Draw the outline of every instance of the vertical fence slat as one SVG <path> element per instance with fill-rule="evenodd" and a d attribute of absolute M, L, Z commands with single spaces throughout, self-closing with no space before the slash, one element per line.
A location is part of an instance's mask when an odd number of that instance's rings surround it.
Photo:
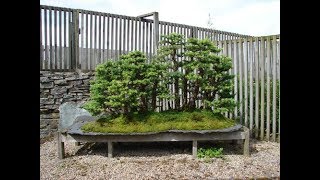
<path fill-rule="evenodd" d="M 44 63 L 45 61 L 44 65 L 45 63 L 44 69 L 49 69 L 48 64 L 49 66 L 48 60 L 49 62 L 49 57 L 48 44 L 47 35 L 48 37 L 47 32 L 48 34 L 47 29 L 47 10 L 45 7 L 44 12 L 44 42 L 45 54 L 45 58 Z"/>
<path fill-rule="evenodd" d="M 98 49 L 99 47 L 98 56 L 98 64 L 100 64 L 102 62 L 101 57 L 101 22 L 102 24 L 101 17 L 103 15 L 99 14 L 98 17 L 99 21 L 98 19 L 99 23 L 99 30 L 98 28 L 99 35 L 99 39 L 98 44 L 99 42 L 98 46 L 99 44 Z"/>
<path fill-rule="evenodd" d="M 119 17 L 119 46 L 117 50 L 118 50 L 118 59 L 122 53 L 122 33 L 123 35 L 122 30 L 122 19 L 123 18 Z"/>
<path fill-rule="evenodd" d="M 250 76 L 250 106 L 249 104 L 250 108 L 250 114 L 249 112 L 250 120 L 250 132 L 252 132 L 253 128 L 253 54 L 254 56 L 253 49 L 253 40 L 251 37 L 250 40 L 249 51 L 250 59 L 249 57 L 250 63 L 249 62 Z"/>
<path fill-rule="evenodd" d="M 233 63 L 234 71 L 234 87 L 235 101 L 236 105 L 238 102 L 238 65 L 237 61 L 238 63 L 238 59 L 239 57 L 238 53 L 237 49 L 238 50 L 237 42 L 236 40 L 232 41 L 234 42 L 234 47 L 233 51 L 234 55 L 234 62 L 233 60 L 234 64 Z M 237 106 L 236 106 L 234 110 L 234 117 L 237 118 L 238 116 L 238 110 Z"/>
<path fill-rule="evenodd" d="M 273 57 L 272 70 L 273 80 L 272 78 L 273 88 L 273 94 L 272 92 L 273 98 L 272 104 L 273 108 L 272 113 L 273 117 L 272 124 L 272 140 L 275 141 L 276 141 L 276 108 L 276 90 L 277 86 L 276 71 L 276 62 L 277 58 L 276 51 L 277 51 L 276 36 L 273 36 L 272 45 L 272 53 Z"/>
<path fill-rule="evenodd" d="M 152 45 L 153 41 L 152 26 L 153 26 L 151 22 L 150 24 L 149 29 L 149 63 L 151 61 L 152 53 L 152 49 L 153 49 Z"/>
<path fill-rule="evenodd" d="M 98 17 L 96 13 L 94 16 L 94 50 L 93 48 L 94 57 L 93 61 L 94 63 L 93 70 L 98 63 L 97 52 L 97 50 L 96 52 L 97 48 L 97 19 Z"/>
<path fill-rule="evenodd" d="M 89 31 L 88 27 L 88 23 L 89 21 L 88 17 L 88 13 L 86 13 L 86 27 L 85 29 L 86 33 L 85 38 L 86 36 L 85 40 L 86 38 L 85 42 L 86 46 L 86 58 L 85 60 L 86 64 L 85 68 L 89 70 L 90 70 L 89 56 L 88 47 L 89 47 L 88 44 L 88 38 L 89 40 L 88 35 L 88 29 Z"/>
<path fill-rule="evenodd" d="M 61 20 L 62 22 L 62 16 L 61 18 L 62 14 L 62 12 L 63 11 L 59 10 L 59 69 L 63 69 L 62 64 L 63 60 L 62 62 L 62 24 Z"/>
<path fill-rule="evenodd" d="M 270 58 L 271 60 L 270 53 L 270 37 L 267 37 L 267 61 L 266 59 L 267 66 L 266 70 L 267 76 L 267 104 L 266 102 L 267 108 L 267 122 L 266 126 L 267 124 L 266 131 L 266 140 L 269 141 L 270 135 Z"/>
<path fill-rule="evenodd" d="M 239 94 L 240 108 L 239 106 L 240 112 L 240 123 L 243 124 L 243 80 L 242 82 L 243 74 L 242 66 L 243 62 L 243 40 L 241 39 L 239 39 L 239 47 L 240 45 L 239 50 Z"/>
<path fill-rule="evenodd" d="M 258 134 L 259 128 L 259 59 L 258 55 L 259 51 L 259 42 L 258 38 L 255 38 L 255 137 L 258 138 L 259 132 Z"/>
<path fill-rule="evenodd" d="M 261 75 L 261 108 L 260 123 L 261 121 L 260 128 L 260 139 L 263 140 L 264 140 L 264 107 L 264 99 L 265 101 L 264 94 L 264 87 L 265 83 L 264 79 L 264 75 L 265 69 L 264 71 L 265 63 L 265 40 L 262 36 L 261 38 L 261 44 L 260 63 L 261 67 L 260 71 Z"/>
<path fill-rule="evenodd" d="M 106 23 L 105 19 L 106 19 L 105 15 L 102 15 L 103 21 L 103 28 L 102 32 L 103 30 L 102 39 L 102 62 L 105 62 L 106 58 L 105 60 L 105 46 L 106 40 L 105 33 L 106 35 L 105 30 Z"/>
<path fill-rule="evenodd" d="M 106 32 L 107 36 L 106 34 L 107 38 L 107 41 L 106 39 L 107 44 L 106 51 L 106 60 L 109 60 L 110 56 L 110 38 L 109 40 L 110 34 L 109 36 L 110 32 L 110 28 L 109 30 L 110 26 L 109 23 L 110 25 L 110 17 L 108 14 L 107 19 L 107 34 Z"/>
<path fill-rule="evenodd" d="M 149 32 L 149 24 L 150 23 L 146 22 L 146 26 L 145 33 L 146 34 L 145 41 L 142 43 L 145 43 L 146 48 L 145 53 L 147 58 L 149 55 L 148 56 L 149 45 L 148 47 L 149 43 L 148 45 L 149 36 L 148 38 Z"/>
<path fill-rule="evenodd" d="M 80 55 L 79 59 L 80 61 L 80 65 L 81 69 L 86 69 L 85 60 L 86 60 L 83 55 L 84 53 L 84 14 L 85 13 L 81 12 L 81 21 L 80 34 L 81 38 L 80 42 L 81 44 L 80 48 L 81 47 L 79 51 Z"/>
<path fill-rule="evenodd" d="M 115 46 L 114 50 L 115 54 L 115 59 L 118 59 L 118 51 L 119 53 L 118 48 L 118 19 L 116 15 L 115 20 Z"/>
<path fill-rule="evenodd" d="M 44 69 L 43 68 L 43 49 L 42 46 L 43 48 L 42 41 L 42 10 L 40 7 L 40 70 Z"/>
<path fill-rule="evenodd" d="M 50 55 L 50 64 L 49 62 L 50 66 L 50 69 L 53 69 L 53 55 L 52 40 L 52 11 L 53 10 L 49 9 L 49 39 Z"/>
<path fill-rule="evenodd" d="M 128 40 L 130 40 L 129 35 L 130 35 L 130 31 L 128 30 L 130 30 L 129 25 L 130 27 L 130 18 L 127 18 L 127 39 L 126 46 L 127 44 L 126 49 L 126 55 L 130 50 L 129 49 L 129 45 L 130 41 Z"/>
<path fill-rule="evenodd" d="M 67 51 L 68 53 L 67 48 L 67 11 L 64 11 L 64 57 L 63 61 L 64 63 L 63 65 L 64 69 L 67 69 L 67 64 L 68 58 L 67 58 L 68 56 Z"/>
<path fill-rule="evenodd" d="M 245 111 L 244 116 L 245 126 L 249 127 L 248 126 L 248 77 L 247 73 L 248 75 L 248 70 L 247 66 L 248 62 L 248 41 L 249 40 L 245 39 L 244 44 L 244 63 L 243 61 L 244 65 L 244 109 Z"/>
<path fill-rule="evenodd" d="M 131 29 L 130 27 L 131 33 L 131 38 L 130 47 L 130 51 L 133 51 L 134 41 L 133 34 L 134 36 L 133 30 L 134 32 L 134 20 L 135 19 L 131 18 Z M 136 25 L 136 20 L 135 23 Z"/>
<path fill-rule="evenodd" d="M 54 13 L 54 55 L 55 53 L 54 60 L 54 65 L 55 69 L 58 69 L 58 60 L 57 45 L 57 38 L 58 40 L 57 35 L 57 11 L 55 8 Z"/>
<path fill-rule="evenodd" d="M 94 64 L 93 57 L 93 15 L 94 14 L 90 13 L 90 50 L 89 48 L 90 52 L 90 59 L 89 64 L 90 70 L 93 70 L 94 65 L 92 64 Z"/>
<path fill-rule="evenodd" d="M 114 59 L 113 53 L 114 54 L 113 52 L 114 48 L 113 49 L 114 45 L 114 38 L 115 40 L 114 33 L 114 17 L 111 16 L 110 19 L 111 17 L 111 38 L 110 36 L 111 40 L 110 48 L 111 46 L 110 51 L 110 59 Z"/>

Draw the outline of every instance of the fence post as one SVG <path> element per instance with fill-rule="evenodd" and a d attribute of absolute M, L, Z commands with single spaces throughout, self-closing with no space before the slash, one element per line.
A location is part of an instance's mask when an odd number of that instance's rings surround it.
<path fill-rule="evenodd" d="M 154 15 L 153 19 L 154 17 L 154 31 L 153 35 L 154 35 L 153 41 L 154 45 L 154 53 L 156 56 L 158 47 L 159 39 L 159 16 L 158 12 L 154 12 L 153 17 Z"/>
<path fill-rule="evenodd" d="M 81 64 L 79 62 L 79 10 L 77 9 L 75 9 L 72 14 L 72 20 L 70 28 L 70 36 L 71 54 L 71 69 L 76 70 L 74 69 L 79 69 L 81 68 Z"/>

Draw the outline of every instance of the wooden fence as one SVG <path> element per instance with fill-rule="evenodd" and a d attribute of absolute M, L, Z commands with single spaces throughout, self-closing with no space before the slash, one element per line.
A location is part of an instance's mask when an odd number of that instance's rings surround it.
<path fill-rule="evenodd" d="M 232 58 L 233 62 L 233 67 L 229 73 L 236 75 L 234 79 L 234 86 L 235 100 L 240 103 L 239 107 L 235 108 L 234 112 L 226 115 L 231 118 L 239 118 L 241 123 L 249 127 L 254 136 L 262 139 L 275 141 L 280 139 L 280 95 L 279 91 L 280 77 L 280 35 L 257 37 L 199 27 L 161 21 L 156 18 L 154 20 L 106 13 L 83 10 L 40 5 L 40 70 L 61 71 L 68 71 L 77 69 L 86 70 L 93 70 L 99 64 L 109 59 L 117 59 L 121 54 L 125 54 L 130 51 L 139 50 L 145 53 L 149 58 L 156 53 L 157 44 L 161 35 L 168 34 L 174 32 L 182 34 L 186 37 L 196 37 L 200 39 L 208 38 L 213 41 L 222 49 L 221 53 Z M 166 103 L 159 101 L 159 105 L 162 106 L 161 110 L 167 110 Z M 196 105 L 201 107 L 201 100 Z"/>

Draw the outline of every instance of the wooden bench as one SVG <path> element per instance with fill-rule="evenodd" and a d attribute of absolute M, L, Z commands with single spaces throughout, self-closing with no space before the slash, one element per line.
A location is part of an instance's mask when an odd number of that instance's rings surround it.
<path fill-rule="evenodd" d="M 197 153 L 197 147 L 198 141 L 210 141 L 233 140 L 243 140 L 243 154 L 249 157 L 249 129 L 241 125 L 226 129 L 218 130 L 189 131 L 184 131 L 174 130 L 165 132 L 153 133 L 133 133 L 129 134 L 101 133 L 83 133 L 79 128 L 86 122 L 95 120 L 97 118 L 90 116 L 78 116 L 75 120 L 70 119 L 70 121 L 73 121 L 72 125 L 66 128 L 60 128 L 58 132 L 58 156 L 61 160 L 65 157 L 64 142 L 73 142 L 79 145 L 79 142 L 107 142 L 108 146 L 107 151 L 109 158 L 113 157 L 113 142 L 144 142 L 167 141 L 192 141 L 192 154 L 196 159 Z"/>

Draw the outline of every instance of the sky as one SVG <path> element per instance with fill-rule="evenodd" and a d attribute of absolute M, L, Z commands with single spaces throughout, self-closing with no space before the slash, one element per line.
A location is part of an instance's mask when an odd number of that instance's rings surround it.
<path fill-rule="evenodd" d="M 159 20 L 164 21 L 202 27 L 211 28 L 224 31 L 254 36 L 262 36 L 280 34 L 280 0 L 40 0 L 40 5 L 45 5 L 72 8 L 89 10 L 123 15 L 132 16 L 137 16 L 155 11 L 159 12 Z M 208 23 L 209 19 L 211 23 Z"/>

